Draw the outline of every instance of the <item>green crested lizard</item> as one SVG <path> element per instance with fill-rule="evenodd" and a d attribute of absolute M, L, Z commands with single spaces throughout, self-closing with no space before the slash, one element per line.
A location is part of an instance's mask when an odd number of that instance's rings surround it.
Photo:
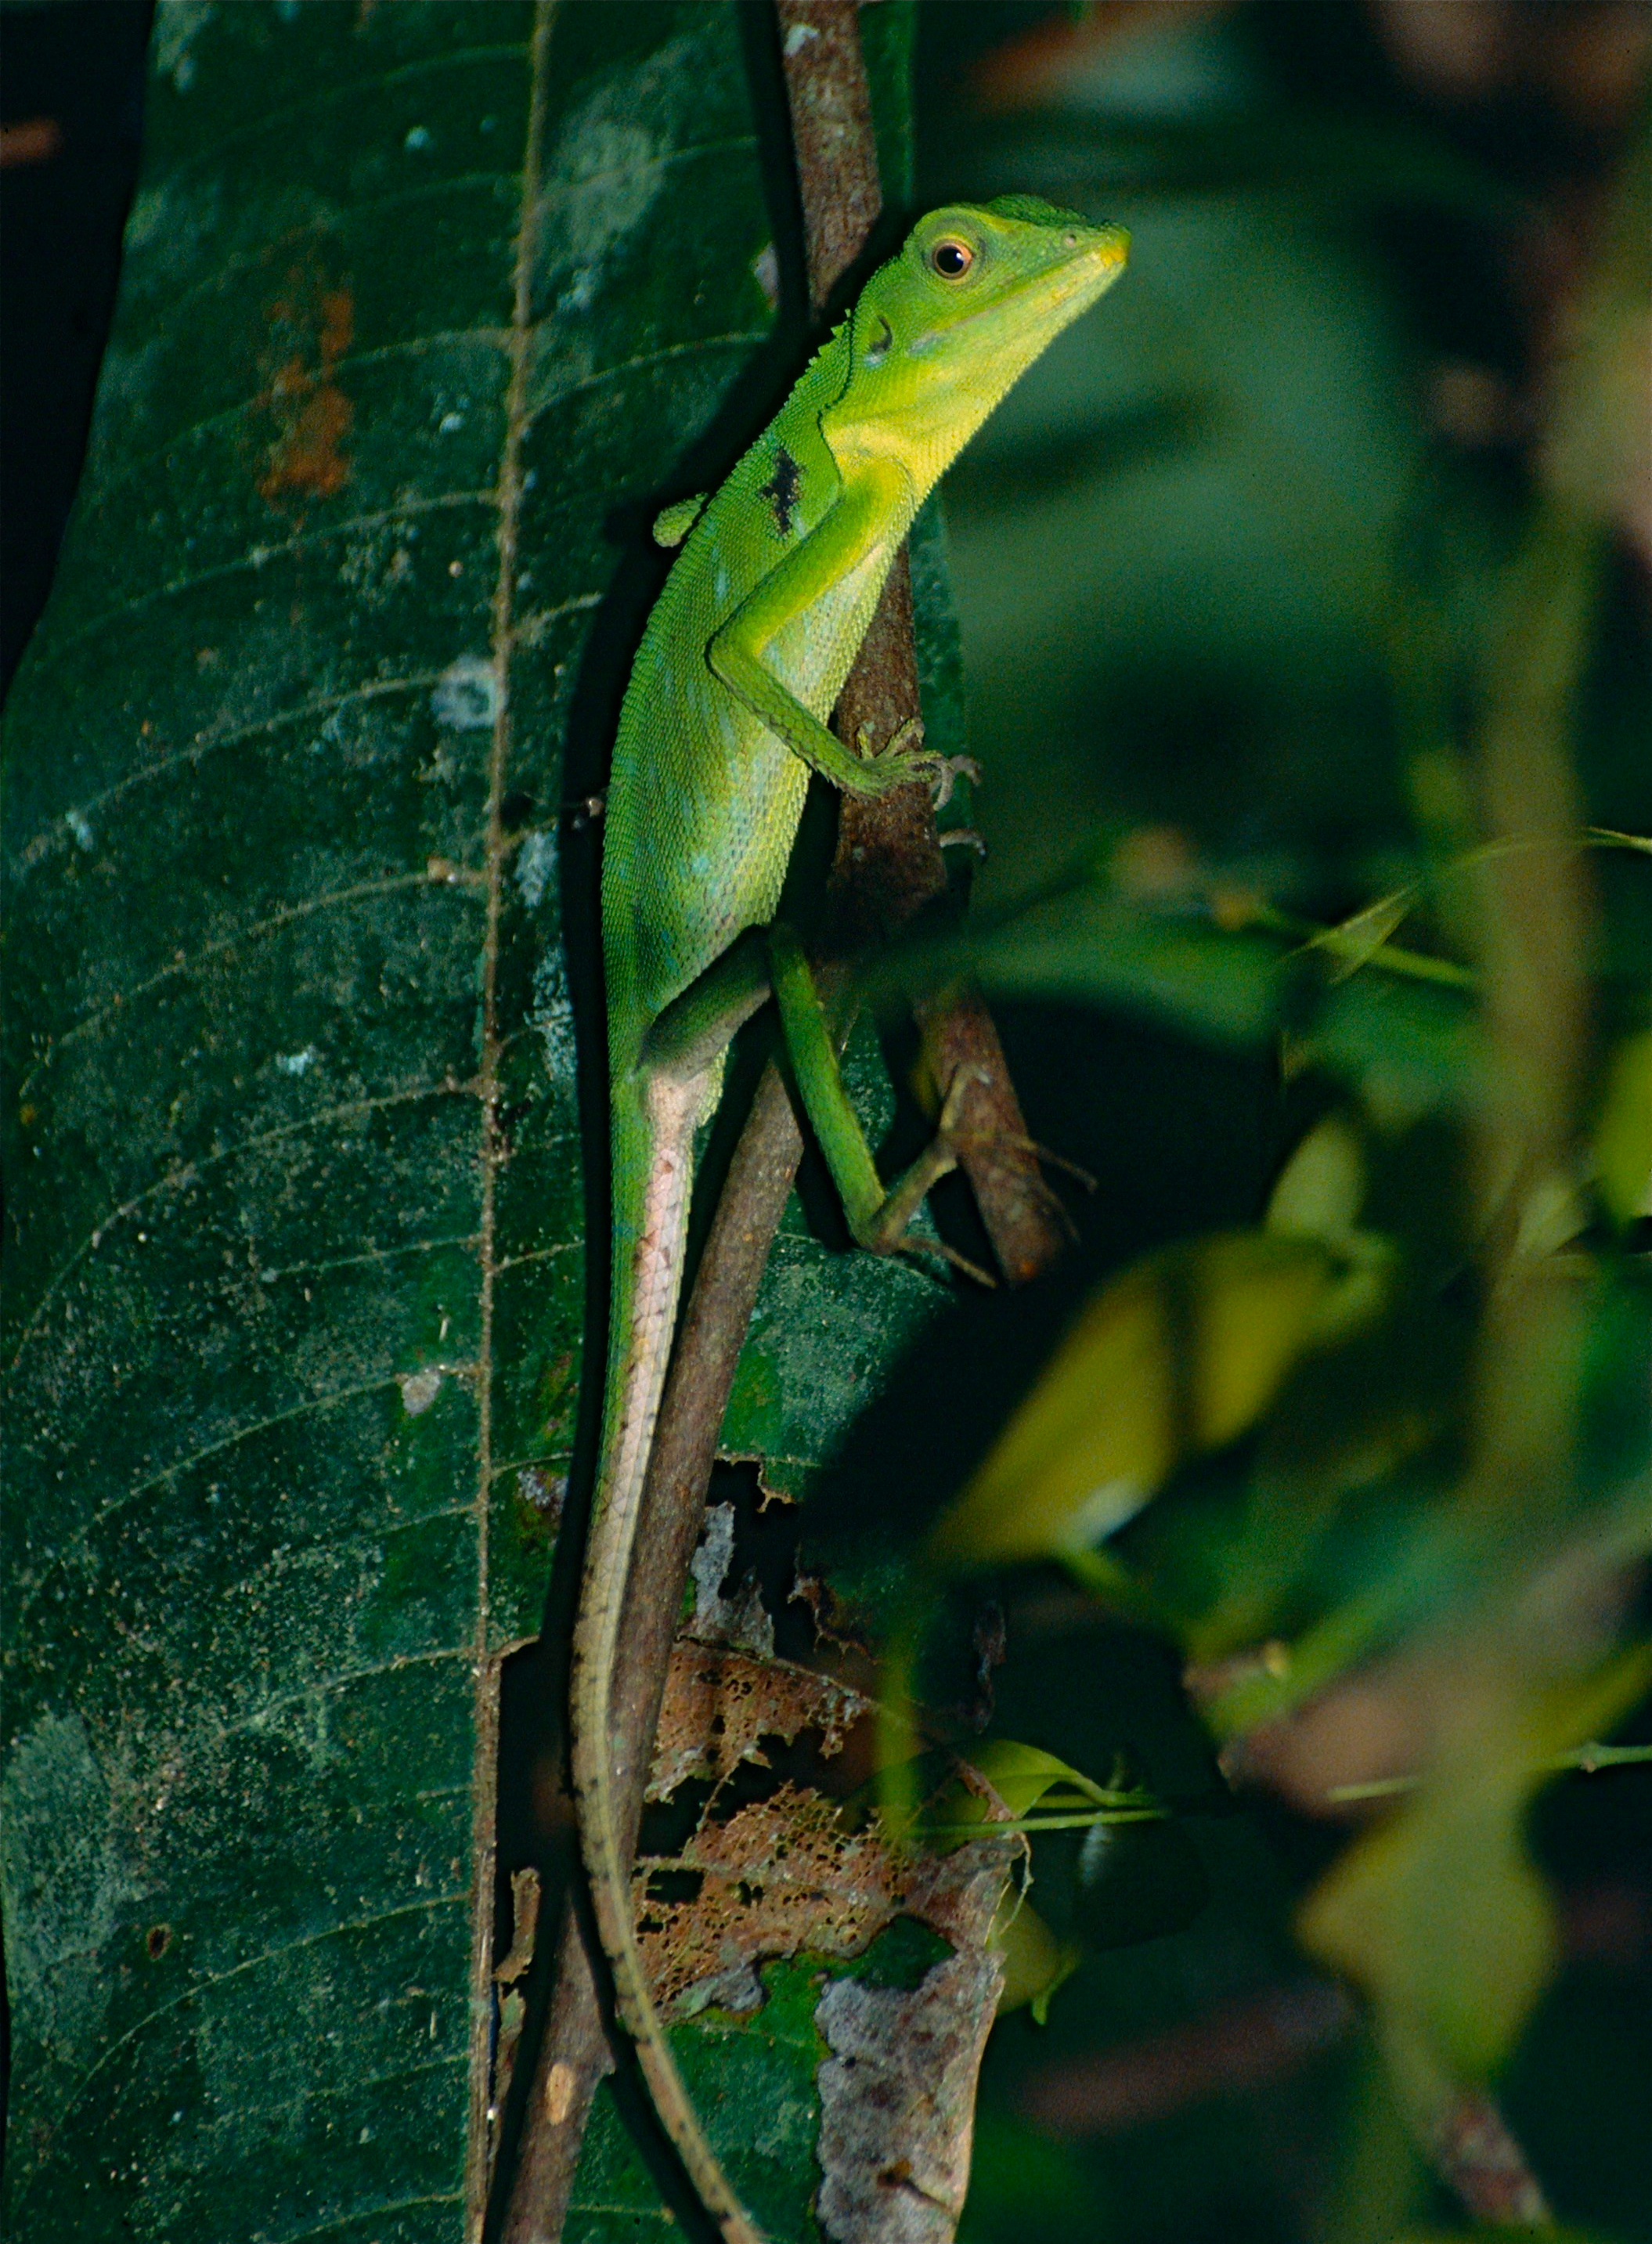
<path fill-rule="evenodd" d="M 599 1477 L 573 1647 L 572 1767 L 582 1849 L 620 2018 L 633 2039 L 654 2106 L 706 2209 L 730 2244 L 762 2244 L 705 2136 L 672 2057 L 638 1955 L 630 1862 L 621 1855 L 615 1806 L 627 1774 L 616 1761 L 611 1711 L 640 1504 L 670 1350 L 682 1275 L 694 1132 L 716 1100 L 729 1038 L 773 990 L 807 1111 L 859 1243 L 884 1253 L 904 1246 L 906 1220 L 949 1159 L 943 1148 L 887 1195 L 838 1077 L 833 1044 L 801 950 L 772 922 L 813 770 L 849 793 L 875 794 L 936 772 L 915 725 L 856 754 L 826 726 L 901 542 L 936 481 L 1021 373 L 1121 272 L 1127 238 L 1035 199 L 1017 197 L 931 212 L 870 279 L 764 431 L 713 496 L 667 510 L 655 531 L 663 544 L 685 542 L 648 621 L 623 703 L 607 798 L 601 889 L 610 1080 L 613 1234 L 609 1342 Z"/>

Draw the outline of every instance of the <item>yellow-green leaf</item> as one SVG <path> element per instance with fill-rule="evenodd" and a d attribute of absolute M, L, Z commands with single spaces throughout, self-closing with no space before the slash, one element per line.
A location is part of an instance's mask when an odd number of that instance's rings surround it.
<path fill-rule="evenodd" d="M 1594 1164 L 1601 1196 L 1613 1216 L 1622 1224 L 1652 1212 L 1652 1031 L 1625 1038 L 1614 1053 L 1594 1139 Z"/>
<path fill-rule="evenodd" d="M 1039 1915 L 1018 1895 L 1008 1896 L 991 1939 L 1004 1960 L 1005 1978 L 998 2005 L 999 2015 L 1028 2005 L 1037 2024 L 1046 2024 L 1050 2001 L 1081 1961 L 1083 1950 L 1074 1943 L 1060 1941 Z"/>
<path fill-rule="evenodd" d="M 1642 1646 L 1590 1677 L 1538 1693 L 1516 1676 L 1462 1677 L 1453 1694 L 1452 1732 L 1423 1788 L 1400 1809 L 1351 1846 L 1304 1905 L 1298 1928 L 1306 1949 L 1364 1988 L 1401 2078 L 1484 2078 L 1506 2058 L 1555 1960 L 1554 1912 L 1546 1885 L 1527 1854 L 1522 1826 L 1527 1802 L 1566 1748 L 1608 1727 L 1644 1690 L 1652 1653 Z"/>
<path fill-rule="evenodd" d="M 1347 979 L 1369 963 L 1405 922 L 1417 902 L 1418 890 L 1412 884 L 1366 905 L 1338 924 L 1325 929 L 1310 938 L 1303 948 L 1328 951 L 1337 963 L 1329 970 L 1333 983 Z"/>
<path fill-rule="evenodd" d="M 1326 1330 L 1343 1274 L 1337 1257 L 1315 1239 L 1263 1232 L 1212 1235 L 1146 1260 L 1106 1286 L 1090 1302 L 964 1494 L 942 1517 L 931 1540 L 931 1557 L 951 1567 L 985 1565 L 1080 1551 L 1114 1531 L 1143 1505 L 1183 1458 L 1222 1445 L 1244 1432 L 1266 1410 L 1294 1363 Z"/>
<path fill-rule="evenodd" d="M 1554 1952 L 1552 1910 L 1542 1880 L 1527 1856 L 1518 1822 L 1525 1788 L 1501 1784 L 1430 1797 L 1397 1815 L 1351 1846 L 1308 1902 L 1299 1928 L 1308 1950 L 1362 1986 L 1376 2005 L 1388 2040 L 1410 2065 L 1430 2062 L 1460 2076 L 1483 2077 L 1504 2058 L 1550 1970 Z"/>
<path fill-rule="evenodd" d="M 1357 1131 L 1346 1118 L 1334 1113 L 1324 1118 L 1301 1140 L 1280 1174 L 1269 1199 L 1266 1219 L 1268 1230 L 1284 1236 L 1317 1239 L 1334 1246 L 1344 1246 L 1355 1231 L 1366 1188 L 1364 1156 Z"/>
<path fill-rule="evenodd" d="M 1027 1815 L 1051 1790 L 1061 1788 L 1075 1792 L 1099 1808 L 1118 1803 L 1120 1792 L 1103 1788 L 1057 1756 L 1018 1740 L 998 1738 L 973 1748 L 967 1758 L 1017 1818 Z"/>

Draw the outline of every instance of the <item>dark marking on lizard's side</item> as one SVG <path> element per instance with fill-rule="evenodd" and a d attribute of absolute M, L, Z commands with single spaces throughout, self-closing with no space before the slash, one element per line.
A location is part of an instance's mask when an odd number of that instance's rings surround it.
<path fill-rule="evenodd" d="M 798 463 L 782 443 L 777 447 L 772 479 L 761 488 L 758 495 L 772 502 L 777 529 L 782 537 L 789 535 L 801 488 L 802 476 Z"/>

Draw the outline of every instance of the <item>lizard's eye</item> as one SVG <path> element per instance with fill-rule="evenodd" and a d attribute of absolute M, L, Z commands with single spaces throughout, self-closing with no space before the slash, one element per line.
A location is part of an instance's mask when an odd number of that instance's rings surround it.
<path fill-rule="evenodd" d="M 942 237 L 933 244 L 928 254 L 928 261 L 932 270 L 943 279 L 952 281 L 960 280 L 967 274 L 975 262 L 976 253 L 972 245 L 959 237 Z"/>

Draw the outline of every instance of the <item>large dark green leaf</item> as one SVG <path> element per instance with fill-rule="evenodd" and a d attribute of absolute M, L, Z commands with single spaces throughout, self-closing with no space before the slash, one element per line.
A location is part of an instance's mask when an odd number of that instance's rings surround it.
<path fill-rule="evenodd" d="M 537 1626 L 550 1550 L 543 1495 L 569 1462 L 584 1318 L 582 1167 L 574 1065 L 593 851 L 565 804 L 595 786 L 625 660 L 660 566 L 646 546 L 648 507 L 719 472 L 796 355 L 770 348 L 769 241 L 748 33 L 734 4 L 162 4 L 156 25 L 147 150 L 87 470 L 53 597 L 10 708 L 5 1875 L 15 2060 L 9 2213 L 17 2236 L 430 2240 L 473 2229 L 483 2186 L 497 1663 Z M 795 1230 L 763 1308 L 773 1440 L 794 1461 L 816 1458 L 933 1293 L 910 1272 L 849 1270 Z M 754 2105 L 802 2111 L 777 2152 L 786 2234 L 809 2227 L 811 2045 L 787 2014 L 752 2037 L 721 2128 L 749 2145 Z M 582 2197 L 585 2235 L 659 2198 L 607 2121 Z M 805 1301 L 862 1328 L 851 1375 L 831 1388 L 773 1337 Z M 900 55 L 898 23 L 881 37 L 885 92 Z"/>

